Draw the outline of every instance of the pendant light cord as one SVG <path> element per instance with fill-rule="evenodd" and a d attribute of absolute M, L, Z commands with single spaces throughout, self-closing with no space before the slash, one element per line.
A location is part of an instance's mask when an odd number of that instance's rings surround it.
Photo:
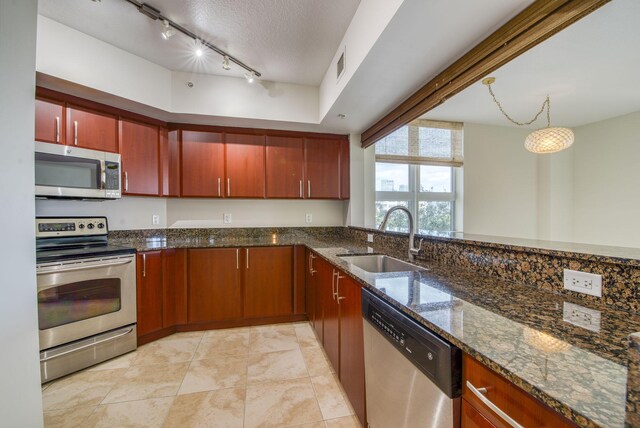
<path fill-rule="evenodd" d="M 497 99 L 491 87 L 491 83 L 485 83 L 495 103 L 498 107 L 501 113 L 511 122 L 519 126 L 524 126 L 529 125 L 536 121 L 546 108 L 547 114 L 547 127 L 550 127 L 550 98 L 548 94 L 546 99 L 543 103 L 540 109 L 537 113 L 533 119 L 527 122 L 519 122 L 510 117 L 504 110 L 500 103 Z"/>

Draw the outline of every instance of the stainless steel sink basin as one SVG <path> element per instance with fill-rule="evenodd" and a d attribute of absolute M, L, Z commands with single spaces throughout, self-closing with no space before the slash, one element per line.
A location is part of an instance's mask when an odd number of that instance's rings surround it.
<path fill-rule="evenodd" d="M 355 256 L 340 256 L 343 260 L 365 271 L 373 273 L 399 272 L 420 271 L 427 270 L 425 269 L 397 259 L 383 255 L 357 255 Z"/>

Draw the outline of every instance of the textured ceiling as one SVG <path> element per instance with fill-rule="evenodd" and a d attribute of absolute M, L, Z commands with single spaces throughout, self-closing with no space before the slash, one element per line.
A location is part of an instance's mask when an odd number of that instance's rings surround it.
<path fill-rule="evenodd" d="M 637 81 L 640 74 L 640 2 L 636 0 L 617 0 L 608 4 L 492 73 L 498 79 L 492 86 L 498 100 L 509 115 L 521 122 L 532 120 L 548 93 L 551 98 L 551 122 L 557 126 L 577 126 L 619 116 L 640 110 L 640 86 Z M 503 117 L 492 100 L 485 86 L 478 82 L 423 116 L 427 118 L 506 126 L 514 126 Z M 530 128 L 546 127 L 546 119 L 543 114 Z"/>
<path fill-rule="evenodd" d="M 159 9 L 164 15 L 232 55 L 263 74 L 265 80 L 318 86 L 359 4 L 358 0 L 148 0 L 149 5 Z M 96 2 L 89 0 L 39 0 L 39 13 L 49 18 L 172 70 L 226 75 L 243 76 L 243 70 L 233 64 L 230 71 L 221 70 L 221 56 L 207 50 L 202 58 L 195 59 L 192 49 L 193 42 L 185 36 L 177 34 L 165 42 L 160 35 L 161 23 L 153 20 L 138 12 L 136 8 L 125 0 L 103 0 Z"/>

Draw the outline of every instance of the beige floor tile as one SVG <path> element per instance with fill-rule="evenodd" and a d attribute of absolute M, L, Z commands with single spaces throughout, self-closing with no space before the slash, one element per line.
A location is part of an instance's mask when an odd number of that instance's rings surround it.
<path fill-rule="evenodd" d="M 273 352 L 297 349 L 299 349 L 299 346 L 295 332 L 292 326 L 286 326 L 289 328 L 275 328 L 269 329 L 265 328 L 257 329 L 251 331 L 249 349 L 251 353 L 256 353 Z"/>
<path fill-rule="evenodd" d="M 253 354 L 249 356 L 247 383 L 256 383 L 268 381 L 291 379 L 307 377 L 308 373 L 301 353 L 299 349 L 293 349 L 295 350 Z"/>
<path fill-rule="evenodd" d="M 292 426 L 313 422 L 318 422 L 323 419 L 309 378 L 272 382 L 248 385 L 246 398 L 245 421 L 244 428 Z"/>
<path fill-rule="evenodd" d="M 162 364 L 145 366 L 134 366 L 127 370 L 118 382 L 103 400 L 102 404 L 162 397 L 176 395 L 188 368 L 189 363 Z"/>
<path fill-rule="evenodd" d="M 280 331 L 288 333 L 293 332 L 295 328 L 295 323 L 279 323 L 277 324 L 273 324 L 254 326 L 250 327 L 252 332 L 267 331 Z"/>
<path fill-rule="evenodd" d="M 79 372 L 62 379 L 56 381 L 43 392 L 43 406 L 45 411 L 75 407 L 98 405 L 102 401 L 112 388 L 124 375 L 127 369 L 115 369 L 111 370 L 87 371 Z"/>
<path fill-rule="evenodd" d="M 317 340 L 314 332 L 312 328 L 309 324 L 303 324 L 301 325 L 296 325 L 294 329 L 299 344 L 301 348 L 308 347 L 314 347 L 316 348 L 320 346 Z"/>
<path fill-rule="evenodd" d="M 307 367 L 308 372 L 310 376 L 316 376 L 330 373 L 332 372 L 332 368 L 326 358 L 321 348 L 305 348 L 301 348 L 301 352 Z"/>
<path fill-rule="evenodd" d="M 185 394 L 197 392 L 215 390 L 236 387 L 244 387 L 246 385 L 247 373 L 247 356 L 226 356 L 222 358 L 199 360 L 192 361 L 180 388 L 178 394 Z"/>
<path fill-rule="evenodd" d="M 245 390 L 241 388 L 233 388 L 214 391 L 196 393 L 177 396 L 169 412 L 164 428 L 181 428 L 185 427 L 196 428 L 243 428 Z"/>
<path fill-rule="evenodd" d="M 333 374 L 327 374 L 313 377 L 311 379 L 324 420 L 337 418 L 350 415 L 351 411 L 350 407 L 345 400 L 337 380 Z"/>
<path fill-rule="evenodd" d="M 133 351 L 128 353 L 88 368 L 87 371 L 106 370 L 108 369 L 129 368 L 137 357 L 137 351 Z"/>
<path fill-rule="evenodd" d="M 137 356 L 133 362 L 134 366 L 142 365 L 163 364 L 190 361 L 193 357 L 200 342 L 201 338 L 179 338 L 172 340 L 160 340 L 142 346 L 136 351 Z"/>
<path fill-rule="evenodd" d="M 93 413 L 97 406 L 91 406 L 87 407 L 78 407 L 67 409 L 56 410 L 44 412 L 44 428 L 69 428 L 82 427 L 85 420 Z"/>
<path fill-rule="evenodd" d="M 238 332 L 238 329 L 232 329 L 228 331 L 219 330 L 214 334 L 204 336 L 196 351 L 194 359 L 198 360 L 205 359 L 218 358 L 231 355 L 245 355 L 248 353 L 249 339 L 249 329 L 244 329 Z"/>
<path fill-rule="evenodd" d="M 316 422 L 308 423 L 300 425 L 287 426 L 283 428 L 326 428 L 324 421 L 320 421 L 322 422 Z"/>
<path fill-rule="evenodd" d="M 236 335 L 246 335 L 248 338 L 249 332 L 250 334 L 251 327 L 239 327 L 237 328 L 231 328 L 223 329 L 211 330 L 204 332 L 203 339 L 207 340 L 208 339 L 216 338 L 217 337 L 231 334 Z"/>
<path fill-rule="evenodd" d="M 204 336 L 206 332 L 204 331 L 192 331 L 188 332 L 180 332 L 172 334 L 163 338 L 159 339 L 159 341 L 175 340 L 182 339 L 202 339 Z"/>
<path fill-rule="evenodd" d="M 131 427 L 139 427 L 154 428 L 161 427 L 167 416 L 174 399 L 174 397 L 166 397 L 164 398 L 157 398 L 102 405 L 101 404 L 85 422 L 83 426 L 95 428 L 109 428 L 116 427 L 120 428 Z"/>
<path fill-rule="evenodd" d="M 357 417 L 353 416 L 349 416 L 340 418 L 328 420 L 325 421 L 327 428 L 361 428 L 361 425 Z"/>

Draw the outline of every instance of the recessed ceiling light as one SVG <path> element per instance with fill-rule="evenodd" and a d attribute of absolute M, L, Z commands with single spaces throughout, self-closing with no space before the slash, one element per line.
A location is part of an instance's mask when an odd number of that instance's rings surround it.
<path fill-rule="evenodd" d="M 194 87 L 194 83 L 192 81 L 188 81 L 185 83 L 187 87 L 192 88 Z"/>
<path fill-rule="evenodd" d="M 337 115 L 339 119 L 345 119 L 346 117 L 346 115 L 341 113 Z"/>
<path fill-rule="evenodd" d="M 172 28 L 169 23 L 168 20 L 164 20 L 163 23 L 163 28 L 161 33 L 162 37 L 166 40 L 173 36 L 175 33 L 175 29 Z"/>
<path fill-rule="evenodd" d="M 246 74 L 245 72 L 245 77 L 248 83 L 254 83 L 256 76 L 254 72 L 247 72 Z"/>
<path fill-rule="evenodd" d="M 230 65 L 230 61 L 228 56 L 224 56 L 222 63 L 222 68 L 225 70 L 230 70 L 231 66 Z"/>

